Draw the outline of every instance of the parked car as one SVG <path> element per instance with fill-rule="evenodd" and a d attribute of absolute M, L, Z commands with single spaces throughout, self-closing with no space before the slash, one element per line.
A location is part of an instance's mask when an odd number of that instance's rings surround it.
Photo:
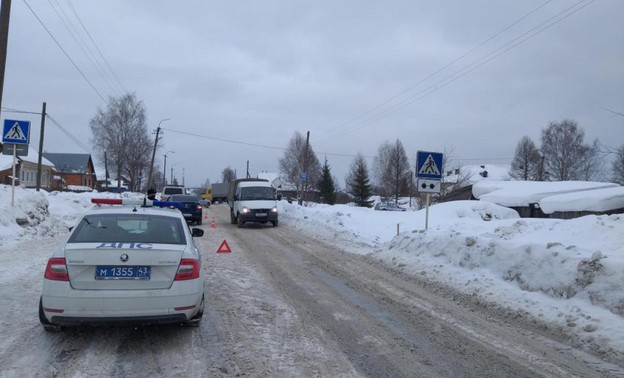
<path fill-rule="evenodd" d="M 86 213 L 65 242 L 49 259 L 45 271 L 39 306 L 39 320 L 46 330 L 59 329 L 64 326 L 122 324 L 198 323 L 202 317 L 204 302 L 204 275 L 201 256 L 193 238 L 203 236 L 204 230 L 197 228 L 190 229 L 179 211 L 166 208 L 134 206 L 108 206 L 93 208 Z"/>
<path fill-rule="evenodd" d="M 388 211 L 406 211 L 406 209 L 397 205 L 396 203 L 392 202 L 378 202 L 374 207 L 375 210 Z"/>
<path fill-rule="evenodd" d="M 198 225 L 202 225 L 202 208 L 199 196 L 191 194 L 175 194 L 166 198 L 166 201 L 171 202 L 176 202 L 180 205 L 172 206 L 179 209 L 182 213 L 184 217 L 187 221 L 194 222 Z"/>

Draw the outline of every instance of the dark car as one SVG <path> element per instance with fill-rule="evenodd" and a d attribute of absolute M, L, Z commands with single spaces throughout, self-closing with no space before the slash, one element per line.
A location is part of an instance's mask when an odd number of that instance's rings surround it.
<path fill-rule="evenodd" d="M 197 195 L 176 194 L 169 196 L 166 200 L 170 202 L 178 202 L 180 205 L 173 206 L 180 210 L 187 221 L 194 222 L 199 226 L 202 222 L 202 208 L 199 197 Z"/>
<path fill-rule="evenodd" d="M 375 205 L 374 209 L 376 210 L 387 211 L 406 211 L 406 209 L 397 205 L 396 203 L 392 202 L 380 202 Z"/>

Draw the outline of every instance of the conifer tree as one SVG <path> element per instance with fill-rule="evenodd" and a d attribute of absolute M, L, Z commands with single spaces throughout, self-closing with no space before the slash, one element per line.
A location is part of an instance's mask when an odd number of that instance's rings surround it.
<path fill-rule="evenodd" d="M 369 198 L 371 195 L 371 188 L 369 175 L 367 165 L 363 155 L 358 154 L 352 163 L 346 180 L 347 192 L 352 195 L 357 206 L 362 207 L 371 207 L 373 202 Z"/>
<path fill-rule="evenodd" d="M 331 169 L 326 158 L 324 164 L 322 168 L 321 175 L 318 185 L 319 194 L 322 203 L 330 204 L 331 205 L 335 204 L 336 199 L 336 195 L 334 182 L 331 173 Z"/>

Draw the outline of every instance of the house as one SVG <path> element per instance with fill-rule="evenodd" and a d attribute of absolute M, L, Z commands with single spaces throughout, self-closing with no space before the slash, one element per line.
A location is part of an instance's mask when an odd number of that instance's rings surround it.
<path fill-rule="evenodd" d="M 35 188 L 37 184 L 38 165 L 39 155 L 34 149 L 28 147 L 28 155 L 16 157 L 15 184 L 28 188 Z M 0 155 L 0 184 L 11 185 L 13 180 L 13 155 Z M 54 177 L 54 164 L 45 158 L 41 158 L 41 188 L 49 190 L 53 189 Z"/>
<path fill-rule="evenodd" d="M 483 181 L 507 181 L 511 178 L 508 173 L 510 166 L 506 165 L 483 164 L 481 165 L 467 165 L 451 170 L 442 173 L 442 192 L 439 200 L 442 202 L 460 200 L 466 200 L 475 199 L 472 195 L 472 187 L 475 183 Z"/>
<path fill-rule="evenodd" d="M 472 185 L 472 195 L 479 200 L 490 202 L 516 210 L 521 217 L 539 217 L 567 219 L 593 214 L 595 215 L 624 213 L 624 187 L 614 183 L 579 181 L 542 182 L 536 181 L 482 181 Z"/>
<path fill-rule="evenodd" d="M 55 168 L 56 174 L 61 177 L 67 187 L 78 187 L 94 189 L 96 187 L 97 181 L 94 165 L 90 154 L 68 153 L 52 153 L 44 152 L 43 156 L 54 164 Z"/>

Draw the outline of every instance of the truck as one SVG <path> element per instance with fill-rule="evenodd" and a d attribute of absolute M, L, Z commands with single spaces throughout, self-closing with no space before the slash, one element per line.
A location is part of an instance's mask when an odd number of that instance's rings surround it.
<path fill-rule="evenodd" d="M 228 198 L 228 187 L 229 187 L 228 183 L 213 183 L 210 189 L 211 191 L 212 197 L 212 201 L 213 203 L 222 202 L 226 202 Z"/>
<path fill-rule="evenodd" d="M 278 226 L 278 215 L 277 202 L 279 196 L 276 196 L 276 190 L 267 179 L 258 179 L 248 178 L 246 179 L 237 179 L 229 183 L 227 199 L 230 210 L 231 223 L 236 224 L 241 227 L 248 222 L 257 222 L 265 224 L 271 222 L 274 228 Z"/>

